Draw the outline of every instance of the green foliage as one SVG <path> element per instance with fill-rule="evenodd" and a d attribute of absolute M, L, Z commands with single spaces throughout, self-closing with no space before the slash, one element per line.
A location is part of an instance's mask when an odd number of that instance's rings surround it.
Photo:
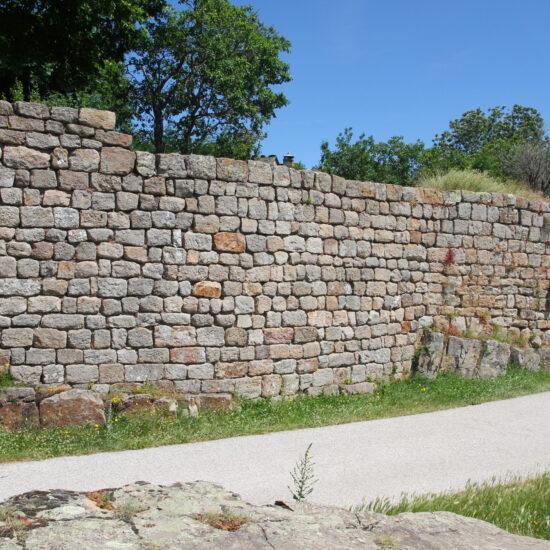
<path fill-rule="evenodd" d="M 485 112 L 479 108 L 465 112 L 461 117 L 450 121 L 449 129 L 435 136 L 433 148 L 424 159 L 423 170 L 430 172 L 448 170 L 452 168 L 481 170 L 489 172 L 495 176 L 503 176 L 502 159 L 514 144 L 528 142 L 538 143 L 544 139 L 544 121 L 538 110 L 516 104 L 510 109 L 500 106 L 490 108 Z"/>
<path fill-rule="evenodd" d="M 271 27 L 264 26 L 250 6 L 235 6 L 228 0 L 187 0 L 179 12 L 167 7 L 160 16 L 150 20 L 143 26 L 138 45 L 128 60 L 133 95 L 141 121 L 142 136 L 151 141 L 158 152 L 166 150 L 165 130 L 171 128 L 179 151 L 186 153 L 207 151 L 241 157 L 249 157 L 262 134 L 262 128 L 274 115 L 276 109 L 287 104 L 286 96 L 271 87 L 290 81 L 288 65 L 279 56 L 289 51 L 290 44 Z"/>
<path fill-rule="evenodd" d="M 405 185 L 420 184 L 449 190 L 462 189 L 481 191 L 496 191 L 520 194 L 529 186 L 537 190 L 550 190 L 550 155 L 548 151 L 548 141 L 544 133 L 544 120 L 536 109 L 515 104 L 511 109 L 496 107 L 484 111 L 480 109 L 468 111 L 459 118 L 449 122 L 449 129 L 435 136 L 433 145 L 430 149 L 420 141 L 405 143 L 402 137 L 392 137 L 386 142 L 376 142 L 372 136 L 361 135 L 358 140 L 353 141 L 353 130 L 348 128 L 338 135 L 334 149 L 325 141 L 321 145 L 320 169 L 339 175 L 348 179 L 368 180 Z M 529 185 L 518 185 L 518 180 Z"/>
<path fill-rule="evenodd" d="M 42 0 L 0 0 L 0 94 L 8 95 L 18 80 L 21 84 L 25 100 L 30 98 L 35 87 L 42 98 L 53 93 L 71 94 L 89 87 L 107 61 L 121 62 L 132 47 L 139 32 L 139 25 L 162 8 L 164 0 L 52 0 L 46 2 Z"/>
<path fill-rule="evenodd" d="M 331 149 L 327 141 L 321 144 L 321 159 L 318 169 L 339 175 L 348 179 L 374 181 L 406 185 L 412 182 L 419 168 L 424 149 L 424 145 L 420 141 L 410 144 L 405 143 L 402 137 L 398 136 L 392 137 L 386 142 L 376 142 L 372 136 L 367 137 L 363 134 L 353 143 L 353 129 L 347 128 L 336 137 L 335 149 Z"/>
<path fill-rule="evenodd" d="M 384 384 L 374 393 L 366 395 L 303 397 L 287 401 L 244 401 L 236 410 L 215 412 L 203 411 L 196 419 L 180 414 L 176 417 L 146 414 L 119 418 L 110 428 L 91 426 L 43 429 L 29 427 L 15 432 L 0 431 L 0 461 L 49 458 L 48 457 L 140 448 L 208 440 L 237 436 L 328 425 L 424 412 L 479 403 L 550 390 L 550 371 L 530 372 L 524 369 L 509 368 L 504 376 L 490 380 L 463 379 L 451 373 L 441 375 L 432 380 L 416 375 L 406 381 Z"/>
<path fill-rule="evenodd" d="M 312 443 L 310 443 L 307 448 L 303 456 L 296 464 L 290 474 L 293 482 L 293 487 L 288 487 L 294 500 L 301 502 L 307 499 L 313 491 L 314 486 L 317 481 L 314 475 L 314 464 L 312 460 L 312 455 L 311 451 Z"/>
<path fill-rule="evenodd" d="M 384 514 L 395 515 L 405 512 L 423 512 L 446 511 L 487 521 L 507 531 L 521 535 L 550 540 L 550 471 L 539 476 L 523 479 L 516 477 L 499 481 L 495 479 L 481 483 L 469 483 L 465 490 L 455 493 L 430 494 L 426 495 L 403 495 L 399 503 L 393 503 L 386 499 L 380 499 L 361 505 L 357 511 L 371 511 Z"/>
<path fill-rule="evenodd" d="M 471 169 L 450 169 L 448 172 L 422 176 L 417 183 L 420 186 L 433 188 L 445 191 L 465 190 L 477 192 L 514 194 L 520 196 L 534 198 L 540 198 L 540 195 L 526 185 L 513 180 L 505 180 L 494 177 L 487 173 Z"/>
<path fill-rule="evenodd" d="M 14 381 L 11 375 L 10 371 L 10 367 L 9 362 L 5 364 L 0 366 L 0 388 L 6 388 L 14 386 Z"/>

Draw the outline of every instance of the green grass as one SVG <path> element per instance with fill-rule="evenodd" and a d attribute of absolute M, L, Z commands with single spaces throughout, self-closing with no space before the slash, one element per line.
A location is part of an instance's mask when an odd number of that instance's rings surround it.
<path fill-rule="evenodd" d="M 393 515 L 405 512 L 420 512 L 447 511 L 483 520 L 492 523 L 509 532 L 542 539 L 550 539 L 550 471 L 541 475 L 525 479 L 513 478 L 502 481 L 493 480 L 489 482 L 479 483 L 469 483 L 464 491 L 453 493 L 432 494 L 417 496 L 406 495 L 396 504 L 384 499 L 380 499 L 360 506 L 358 510 L 368 510 Z"/>
<path fill-rule="evenodd" d="M 538 193 L 526 185 L 513 180 L 500 180 L 484 172 L 468 169 L 460 170 L 452 169 L 447 172 L 433 175 L 428 175 L 420 179 L 418 185 L 424 187 L 428 187 L 446 191 L 464 190 L 478 192 L 497 193 L 512 194 L 530 199 L 539 199 L 544 198 L 542 194 Z"/>
<path fill-rule="evenodd" d="M 4 369 L 0 366 L 0 389 L 3 388 L 7 388 L 13 386 L 13 380 L 8 370 Z"/>
<path fill-rule="evenodd" d="M 197 419 L 180 415 L 176 418 L 149 415 L 115 418 L 111 429 L 99 426 L 47 429 L 29 428 L 10 433 L 0 430 L 0 462 L 28 459 L 39 459 L 57 456 L 140 448 L 294 429 L 330 425 L 444 409 L 550 390 L 550 371 L 534 373 L 511 367 L 505 376 L 492 380 L 467 380 L 452 374 L 446 374 L 430 380 L 415 376 L 406 381 L 383 385 L 375 393 L 368 395 L 304 397 L 289 401 L 244 401 L 237 410 L 222 412 L 202 412 Z"/>

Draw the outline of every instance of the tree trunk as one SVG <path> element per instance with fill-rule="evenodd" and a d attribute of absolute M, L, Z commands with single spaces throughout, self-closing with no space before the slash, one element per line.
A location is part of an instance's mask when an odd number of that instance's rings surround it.
<path fill-rule="evenodd" d="M 156 106 L 153 108 L 154 128 L 154 141 L 155 153 L 163 153 L 165 149 L 164 138 L 163 115 L 161 107 Z"/>

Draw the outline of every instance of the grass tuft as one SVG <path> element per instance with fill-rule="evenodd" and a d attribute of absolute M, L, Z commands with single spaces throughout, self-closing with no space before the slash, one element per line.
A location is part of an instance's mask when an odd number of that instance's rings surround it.
<path fill-rule="evenodd" d="M 358 511 L 371 511 L 391 515 L 407 512 L 423 512 L 446 511 L 490 522 L 507 531 L 521 535 L 550 540 L 550 471 L 539 476 L 523 479 L 515 477 L 500 481 L 495 479 L 481 483 L 469 483 L 462 492 L 420 495 L 404 495 L 398 503 L 393 503 L 386 499 L 378 499 L 358 507 Z"/>
<path fill-rule="evenodd" d="M 101 426 L 86 426 L 42 429 L 30 426 L 14 432 L 0 431 L 0 462 L 40 459 L 58 456 L 85 454 L 104 451 L 113 451 L 210 440 L 236 436 L 331 425 L 425 412 L 479 403 L 550 390 L 550 371 L 531 372 L 517 368 L 509 368 L 505 376 L 487 380 L 465 379 L 449 372 L 431 380 L 417 375 L 404 381 L 385 384 L 373 393 L 366 395 L 302 397 L 292 400 L 272 401 L 268 400 L 248 401 L 244 399 L 238 409 L 226 411 L 204 411 L 196 418 L 185 416 L 181 410 L 175 418 L 145 413 L 129 417 L 117 416 L 109 429 Z"/>
<path fill-rule="evenodd" d="M 468 169 L 460 170 L 456 169 L 452 169 L 445 173 L 440 173 L 423 177 L 418 183 L 418 186 L 434 188 L 443 191 L 451 191 L 464 190 L 478 192 L 512 194 L 530 199 L 542 199 L 543 195 L 535 191 L 528 186 L 519 182 L 512 180 L 500 180 L 484 172 Z"/>
<path fill-rule="evenodd" d="M 222 513 L 211 512 L 196 514 L 193 519 L 217 529 L 233 532 L 238 530 L 245 524 L 249 522 L 249 518 L 245 516 L 235 514 L 231 511 L 221 512 Z"/>

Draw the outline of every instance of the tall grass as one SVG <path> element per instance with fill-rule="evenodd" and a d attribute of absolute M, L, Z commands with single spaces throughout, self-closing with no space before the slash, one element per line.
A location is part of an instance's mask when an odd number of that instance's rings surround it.
<path fill-rule="evenodd" d="M 424 187 L 428 187 L 446 191 L 464 190 L 478 192 L 513 194 L 519 196 L 530 199 L 539 199 L 544 198 L 542 194 L 537 192 L 524 184 L 513 180 L 500 180 L 484 172 L 468 169 L 460 170 L 456 169 L 452 169 L 447 172 L 424 176 L 419 180 L 418 185 Z"/>
<path fill-rule="evenodd" d="M 362 511 L 368 510 L 391 515 L 407 512 L 421 512 L 448 511 L 490 522 L 507 531 L 522 535 L 545 539 L 550 539 L 550 471 L 541 475 L 525 479 L 515 477 L 500 481 L 495 479 L 481 483 L 469 483 L 463 491 L 455 493 L 429 494 L 425 495 L 404 495 L 397 504 L 393 503 L 386 499 L 378 499 L 370 503 L 361 505 L 358 509 Z"/>

